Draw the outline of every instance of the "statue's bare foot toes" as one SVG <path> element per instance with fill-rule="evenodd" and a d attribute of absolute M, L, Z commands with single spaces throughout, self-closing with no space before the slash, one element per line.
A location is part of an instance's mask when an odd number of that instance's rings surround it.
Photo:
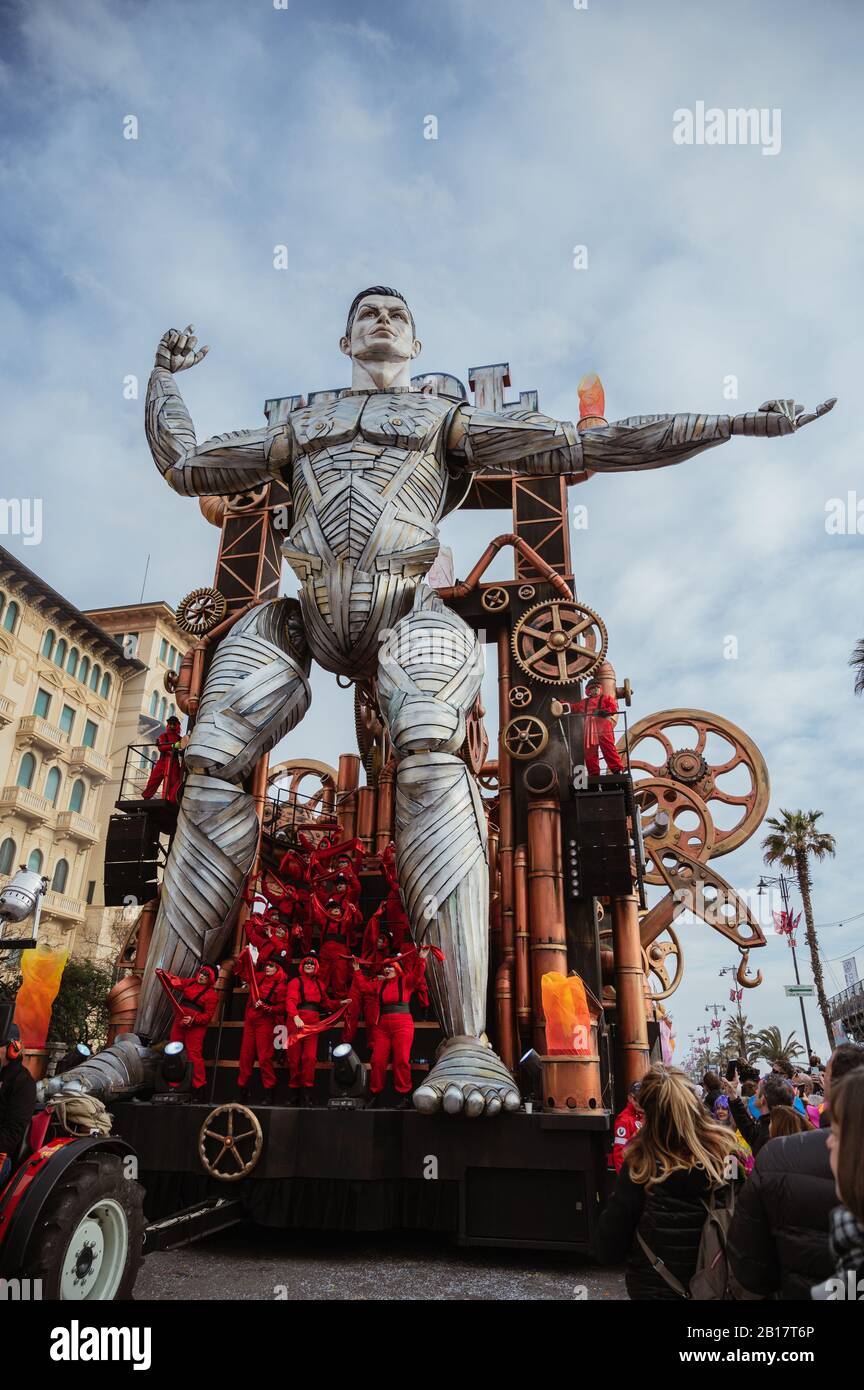
<path fill-rule="evenodd" d="M 435 1063 L 425 1081 L 413 1094 L 414 1105 L 421 1113 L 433 1113 L 442 1108 L 447 1114 L 462 1114 L 470 1118 L 485 1114 L 491 1116 L 520 1109 L 521 1098 L 512 1075 L 496 1053 L 478 1038 L 458 1036 L 444 1041 L 439 1049 Z"/>

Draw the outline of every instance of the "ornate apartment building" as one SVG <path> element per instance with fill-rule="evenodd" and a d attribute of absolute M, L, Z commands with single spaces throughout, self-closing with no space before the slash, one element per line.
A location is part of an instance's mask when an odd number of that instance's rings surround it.
<path fill-rule="evenodd" d="M 167 672 L 178 669 L 191 639 L 179 630 L 169 604 L 160 602 L 81 611 L 0 546 L 0 884 L 22 864 L 49 877 L 39 937 L 51 945 L 106 962 L 113 958 L 123 931 L 122 910 L 104 907 L 102 872 L 107 825 L 118 796 L 128 745 L 152 742 L 166 718 L 176 710 L 163 682 Z"/>

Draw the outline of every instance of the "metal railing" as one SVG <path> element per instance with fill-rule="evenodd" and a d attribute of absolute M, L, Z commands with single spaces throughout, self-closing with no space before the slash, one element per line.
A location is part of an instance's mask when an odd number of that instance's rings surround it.
<path fill-rule="evenodd" d="M 859 980 L 838 993 L 830 997 L 827 1001 L 829 1013 L 832 1017 L 842 1013 L 848 1012 L 850 1005 L 864 1008 L 864 981 Z"/>

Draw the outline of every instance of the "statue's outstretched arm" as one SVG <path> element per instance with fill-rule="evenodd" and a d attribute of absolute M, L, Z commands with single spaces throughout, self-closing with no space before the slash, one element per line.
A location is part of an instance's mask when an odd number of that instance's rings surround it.
<path fill-rule="evenodd" d="M 662 467 L 681 462 L 736 435 L 766 437 L 786 435 L 828 412 L 836 402 L 833 398 L 809 412 L 793 400 L 769 400 L 756 411 L 737 416 L 719 415 L 676 414 L 633 417 L 580 434 L 571 423 L 526 410 L 497 414 L 464 406 L 458 411 L 451 426 L 447 449 L 451 456 L 474 470 L 529 475 L 555 475 L 589 471 L 629 471 Z"/>
<path fill-rule="evenodd" d="M 155 364 L 148 383 L 145 424 L 151 453 L 159 470 L 174 490 L 185 495 L 228 495 L 241 492 L 271 480 L 290 459 L 289 435 L 283 425 L 219 435 L 198 446 L 193 424 L 176 384 L 175 374 L 198 364 L 208 352 L 207 346 L 197 351 L 193 328 L 190 324 L 182 333 L 171 329 L 163 336 L 157 348 Z"/>

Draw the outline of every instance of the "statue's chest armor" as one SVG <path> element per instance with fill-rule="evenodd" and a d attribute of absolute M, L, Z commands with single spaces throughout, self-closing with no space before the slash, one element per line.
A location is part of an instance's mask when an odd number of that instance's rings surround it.
<path fill-rule="evenodd" d="M 412 392 L 348 395 L 334 402 L 293 412 L 290 421 L 295 447 L 292 483 L 294 523 L 286 554 L 293 564 L 296 551 L 329 563 L 343 561 L 369 572 L 411 551 L 422 552 L 426 569 L 437 551 L 437 522 L 443 512 L 448 479 L 443 446 L 445 425 L 454 403 Z"/>

